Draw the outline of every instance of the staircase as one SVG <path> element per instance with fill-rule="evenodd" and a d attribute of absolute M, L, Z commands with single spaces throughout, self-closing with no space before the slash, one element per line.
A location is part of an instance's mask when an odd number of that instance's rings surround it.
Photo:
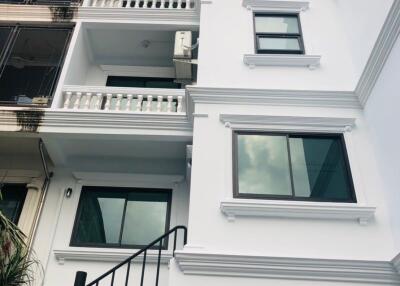
<path fill-rule="evenodd" d="M 158 286 L 160 269 L 160 262 L 162 253 L 161 252 L 164 239 L 167 241 L 172 234 L 174 238 L 173 243 L 173 250 L 172 255 L 175 256 L 175 252 L 176 248 L 178 231 L 181 230 L 183 233 L 183 245 L 187 244 L 187 228 L 184 226 L 176 226 L 149 244 L 145 247 L 123 261 L 91 282 L 87 284 L 86 283 L 87 272 L 79 271 L 76 273 L 74 286 L 100 286 L 102 281 L 111 277 L 111 283 L 106 285 L 114 286 L 114 279 L 117 271 L 125 271 L 125 286 L 127 286 L 129 282 L 131 266 L 131 263 L 134 262 L 134 259 L 143 254 L 142 266 L 141 273 L 140 282 L 140 286 L 143 286 L 144 278 L 145 274 L 146 262 L 147 251 L 154 248 L 158 249 L 157 264 L 156 273 L 155 286 Z"/>

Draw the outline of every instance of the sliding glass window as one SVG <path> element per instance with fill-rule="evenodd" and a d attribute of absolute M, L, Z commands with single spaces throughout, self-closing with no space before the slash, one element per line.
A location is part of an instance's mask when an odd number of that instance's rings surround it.
<path fill-rule="evenodd" d="M 0 47 L 2 52 L 0 54 L 0 104 L 27 105 L 32 104 L 33 98 L 46 98 L 50 102 L 63 63 L 64 57 L 70 37 L 71 32 L 71 28 L 24 26 L 18 26 L 8 27 L 0 26 Z"/>
<path fill-rule="evenodd" d="M 73 246 L 113 247 L 136 248 L 142 248 L 169 230 L 171 199 L 171 190 L 163 189 L 125 188 L 102 187 L 83 187 L 74 228 L 71 244 Z M 163 249 L 167 248 L 167 238 L 163 243 Z"/>
<path fill-rule="evenodd" d="M 261 198 L 303 200 L 341 202 L 356 202 L 352 180 L 342 135 L 306 134 L 275 134 L 236 132 L 234 136 L 234 196 L 245 198 Z"/>

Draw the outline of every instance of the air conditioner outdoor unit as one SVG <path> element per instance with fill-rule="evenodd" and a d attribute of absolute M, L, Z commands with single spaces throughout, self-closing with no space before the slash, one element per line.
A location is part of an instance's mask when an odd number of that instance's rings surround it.
<path fill-rule="evenodd" d="M 192 31 L 177 31 L 175 35 L 174 57 L 173 57 L 177 82 L 190 82 L 192 78 Z"/>

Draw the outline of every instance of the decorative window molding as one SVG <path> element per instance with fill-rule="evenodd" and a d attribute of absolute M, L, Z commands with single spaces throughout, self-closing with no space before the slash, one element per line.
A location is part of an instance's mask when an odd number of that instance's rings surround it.
<path fill-rule="evenodd" d="M 311 202 L 297 201 L 261 200 L 238 199 L 227 199 L 220 202 L 220 210 L 226 215 L 229 221 L 234 221 L 236 217 L 240 216 L 255 217 L 293 218 L 312 219 L 343 220 L 358 220 L 360 224 L 365 225 L 373 218 L 376 208 L 350 203 Z"/>
<path fill-rule="evenodd" d="M 309 1 L 293 1 L 259 0 L 243 0 L 242 5 L 250 10 L 258 11 L 279 12 L 285 12 L 298 13 L 307 10 L 309 7 Z"/>
<path fill-rule="evenodd" d="M 116 249 L 92 248 L 84 248 L 78 247 L 80 248 L 59 249 L 55 249 L 53 252 L 58 263 L 62 265 L 67 261 L 79 261 L 116 262 L 120 262 L 129 257 L 134 253 L 131 249 L 126 249 L 120 250 Z M 158 255 L 158 250 L 151 251 L 149 250 L 146 256 L 146 262 L 153 263 L 157 263 Z M 162 251 L 160 263 L 164 264 L 168 264 L 172 257 L 172 253 L 168 251 Z M 143 260 L 143 254 L 134 259 L 133 263 L 142 262 Z"/>
<path fill-rule="evenodd" d="M 328 132 L 335 132 L 337 133 L 350 132 L 355 124 L 355 119 L 353 118 L 314 117 L 290 116 L 249 115 L 225 114 L 220 114 L 220 121 L 226 125 L 224 126 L 237 130 L 277 130 L 294 131 L 298 130 L 305 131 Z"/>
<path fill-rule="evenodd" d="M 243 57 L 243 62 L 251 68 L 255 68 L 257 66 L 274 66 L 297 67 L 307 67 L 311 70 L 316 69 L 320 64 L 321 56 L 317 55 L 307 55 L 299 54 L 301 55 L 289 54 L 245 54 Z"/>
<path fill-rule="evenodd" d="M 289 257 L 273 257 L 265 256 L 212 253 L 208 253 L 200 251 L 191 251 L 184 250 L 175 252 L 175 258 L 181 270 L 187 275 L 203 275 L 216 276 L 239 277 L 269 278 L 272 279 L 289 279 L 293 281 L 299 280 L 306 281 L 324 281 L 337 282 L 362 283 L 374 285 L 398 285 L 400 282 L 400 276 L 395 270 L 392 264 L 388 261 L 353 260 L 335 259 L 324 259 Z"/>

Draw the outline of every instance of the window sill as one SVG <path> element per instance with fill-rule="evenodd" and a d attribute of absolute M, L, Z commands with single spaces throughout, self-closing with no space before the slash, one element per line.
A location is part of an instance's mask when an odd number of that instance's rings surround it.
<path fill-rule="evenodd" d="M 295 201 L 261 200 L 241 199 L 227 199 L 220 202 L 220 210 L 226 215 L 229 221 L 234 221 L 237 216 L 262 217 L 315 219 L 338 220 L 358 220 L 361 225 L 366 225 L 373 218 L 376 208 L 349 203 L 330 203 Z"/>
<path fill-rule="evenodd" d="M 258 66 L 274 66 L 297 67 L 307 67 L 311 70 L 316 69 L 318 66 L 319 68 L 321 56 L 317 55 L 307 55 L 285 54 L 245 54 L 243 58 L 244 63 L 251 68 Z"/>
<path fill-rule="evenodd" d="M 76 247 L 71 247 L 67 249 L 56 249 L 53 251 L 56 259 L 59 264 L 63 265 L 67 260 L 72 261 L 85 261 L 120 262 L 132 255 L 138 251 L 137 249 L 116 249 L 98 248 Z M 158 255 L 158 250 L 148 250 L 146 257 L 146 262 L 151 263 L 157 263 Z M 171 251 L 162 251 L 160 263 L 163 264 L 168 264 L 171 258 L 173 257 Z M 138 257 L 134 259 L 134 262 L 143 262 L 143 255 L 139 255 Z"/>

